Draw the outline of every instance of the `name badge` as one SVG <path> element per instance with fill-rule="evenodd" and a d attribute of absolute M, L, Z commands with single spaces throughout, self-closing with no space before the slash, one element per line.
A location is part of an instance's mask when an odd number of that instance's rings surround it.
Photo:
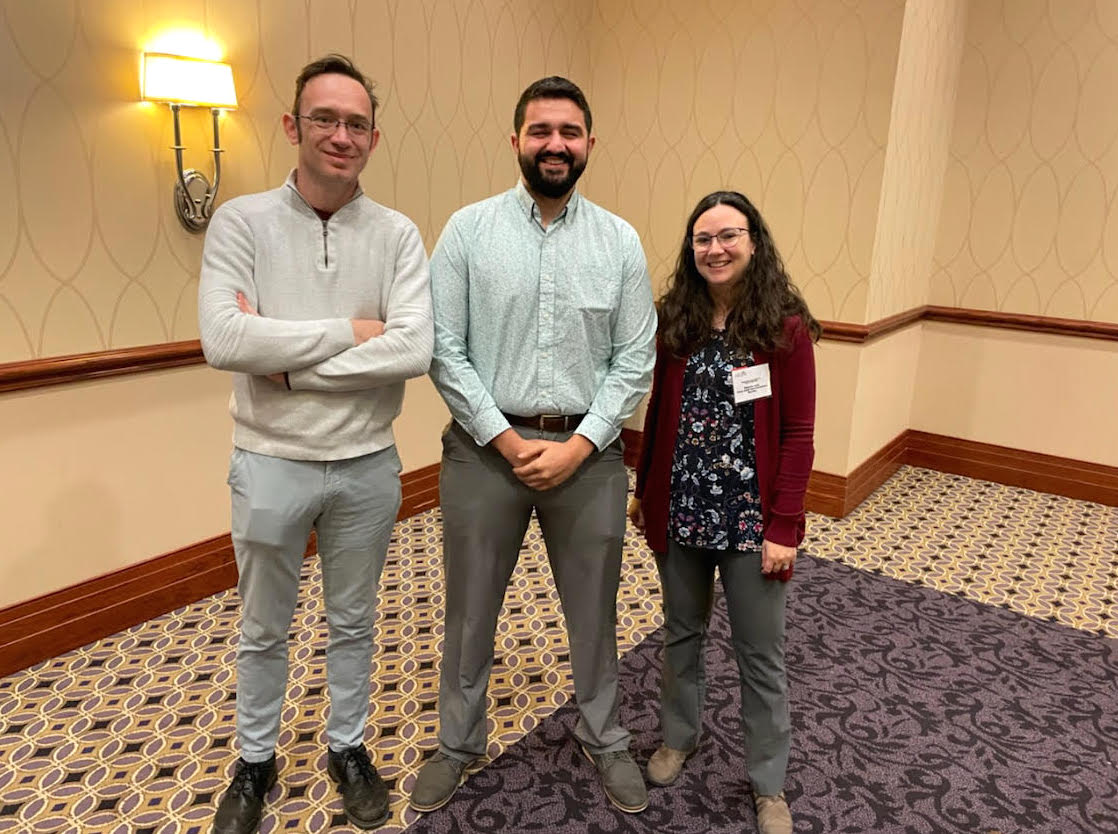
<path fill-rule="evenodd" d="M 770 373 L 768 363 L 754 366 L 734 368 L 731 373 L 731 379 L 735 404 L 739 404 L 771 396 Z"/>

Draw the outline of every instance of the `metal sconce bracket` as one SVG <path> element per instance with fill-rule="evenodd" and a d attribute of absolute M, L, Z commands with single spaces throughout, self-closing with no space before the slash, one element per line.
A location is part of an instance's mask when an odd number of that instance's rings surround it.
<path fill-rule="evenodd" d="M 170 103 L 170 107 L 173 114 L 174 142 L 172 149 L 175 153 L 177 178 L 173 198 L 176 215 L 184 227 L 191 232 L 200 232 L 206 228 L 213 210 L 213 204 L 219 188 L 221 171 L 220 156 L 225 150 L 220 147 L 219 128 L 219 108 L 212 108 L 214 172 L 212 186 L 201 171 L 183 168 L 183 152 L 186 148 L 182 145 L 180 125 L 180 104 Z"/>

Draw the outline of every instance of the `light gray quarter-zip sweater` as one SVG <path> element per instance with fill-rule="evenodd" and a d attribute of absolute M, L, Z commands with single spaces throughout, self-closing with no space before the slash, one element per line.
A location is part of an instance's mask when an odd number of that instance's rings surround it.
<path fill-rule="evenodd" d="M 432 353 L 433 331 L 427 258 L 418 229 L 408 218 L 369 199 L 360 192 L 324 222 L 296 190 L 294 172 L 279 189 L 233 198 L 215 212 L 206 235 L 199 290 L 199 315 L 202 349 L 211 367 L 234 372 L 231 406 L 235 446 L 252 452 L 298 460 L 339 460 L 366 454 L 393 445 L 392 421 L 400 413 L 406 379 L 427 373 Z M 385 334 L 355 346 L 351 319 L 375 319 L 385 322 Z M 235 296 L 241 291 L 260 316 L 241 313 Z M 286 372 L 291 390 L 267 376 Z"/>

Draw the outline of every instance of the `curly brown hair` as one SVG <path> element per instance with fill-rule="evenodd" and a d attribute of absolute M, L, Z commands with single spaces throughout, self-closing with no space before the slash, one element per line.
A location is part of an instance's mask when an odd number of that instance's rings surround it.
<path fill-rule="evenodd" d="M 744 276 L 734 287 L 726 324 L 726 343 L 734 353 L 741 356 L 754 349 L 772 352 L 785 347 L 784 322 L 788 316 L 798 316 L 813 340 L 818 340 L 823 329 L 810 312 L 800 292 L 790 280 L 767 225 L 752 202 L 742 194 L 734 191 L 717 191 L 701 199 L 688 219 L 676 266 L 668 288 L 658 303 L 659 322 L 658 333 L 661 344 L 677 356 L 689 356 L 711 339 L 714 305 L 705 280 L 698 271 L 691 240 L 694 226 L 698 218 L 716 205 L 727 205 L 741 212 L 747 218 L 750 236 L 755 249 Z"/>

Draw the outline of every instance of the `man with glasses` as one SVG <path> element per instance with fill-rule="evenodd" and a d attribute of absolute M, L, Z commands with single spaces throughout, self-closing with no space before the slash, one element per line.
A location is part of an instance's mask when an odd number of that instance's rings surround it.
<path fill-rule="evenodd" d="M 444 435 L 440 481 L 447 601 L 439 700 L 440 746 L 417 777 L 409 802 L 417 811 L 432 811 L 449 801 L 469 764 L 486 753 L 486 690 L 493 661 L 496 622 L 533 508 L 537 514 L 566 620 L 575 693 L 580 713 L 575 738 L 599 772 L 608 799 L 626 813 L 644 810 L 648 796 L 640 771 L 628 753 L 629 733 L 619 722 L 616 604 L 624 536 L 627 481 L 619 438 L 620 428 L 646 391 L 651 377 L 656 320 L 645 259 L 637 234 L 628 223 L 585 199 L 574 189 L 594 144 L 590 109 L 581 90 L 567 79 L 550 76 L 527 87 L 516 106 L 511 144 L 523 175 L 514 189 L 464 208 L 450 217 L 431 259 L 436 335 L 431 377 L 455 419 Z"/>
<path fill-rule="evenodd" d="M 433 339 L 427 258 L 419 232 L 409 219 L 366 198 L 357 180 L 379 138 L 374 122 L 377 100 L 367 79 L 345 56 L 330 55 L 305 67 L 298 77 L 293 111 L 283 116 L 284 133 L 298 149 L 297 165 L 282 188 L 232 199 L 214 213 L 205 243 L 199 294 L 200 339 L 209 364 L 235 373 L 231 409 L 235 427 L 229 482 L 232 493 L 232 532 L 242 603 L 242 623 L 237 658 L 237 731 L 241 754 L 231 784 L 219 803 L 212 830 L 218 834 L 257 832 L 265 796 L 277 779 L 275 751 L 287 678 L 288 633 L 297 598 L 303 554 L 310 530 L 316 530 L 329 632 L 326 657 L 330 712 L 327 728 L 327 773 L 338 785 L 348 819 L 359 828 L 375 828 L 388 818 L 388 791 L 372 764 L 363 742 L 369 707 L 376 591 L 402 495 L 391 423 L 401 410 L 405 380 L 428 371 Z"/>

